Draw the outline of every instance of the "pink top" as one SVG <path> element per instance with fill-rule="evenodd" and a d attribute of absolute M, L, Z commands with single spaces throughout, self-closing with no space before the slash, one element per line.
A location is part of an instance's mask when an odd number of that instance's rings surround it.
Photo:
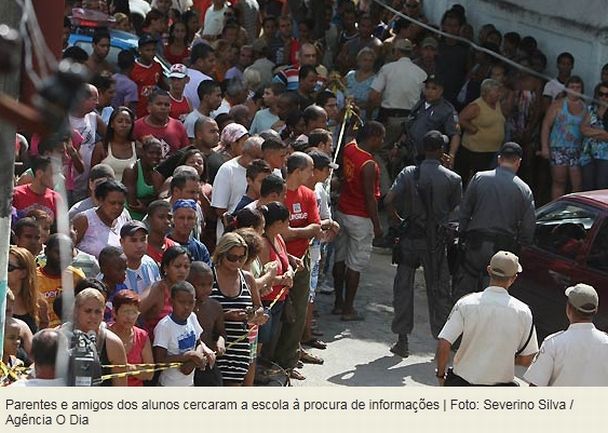
<path fill-rule="evenodd" d="M 127 362 L 130 364 L 139 364 L 143 363 L 143 357 L 142 353 L 145 345 L 148 340 L 148 332 L 134 325 L 133 330 L 134 334 L 133 339 L 133 344 L 130 351 L 127 354 Z M 128 376 L 128 386 L 143 386 L 143 381 L 136 376 Z"/>
<path fill-rule="evenodd" d="M 154 341 L 154 330 L 159 321 L 168 315 L 172 313 L 172 308 L 170 295 L 170 291 L 164 289 L 163 301 L 163 305 L 159 313 L 156 317 L 152 319 L 146 320 L 145 325 L 147 329 L 149 335 L 152 342 Z"/>

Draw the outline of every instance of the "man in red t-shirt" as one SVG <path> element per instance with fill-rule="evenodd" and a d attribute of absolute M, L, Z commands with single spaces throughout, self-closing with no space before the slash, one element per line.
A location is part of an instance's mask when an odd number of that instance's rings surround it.
<path fill-rule="evenodd" d="M 319 235 L 321 231 L 320 218 L 315 193 L 304 185 L 308 182 L 313 175 L 314 164 L 312 158 L 303 152 L 293 152 L 287 160 L 287 166 L 286 193 L 284 203 L 289 211 L 289 234 L 285 237 L 287 249 L 292 262 L 303 262 L 291 264 L 298 269 L 294 277 L 290 295 L 295 314 L 295 320 L 291 323 L 284 321 L 275 352 L 275 362 L 290 372 L 292 378 L 297 379 L 305 378 L 294 369 L 299 359 L 299 345 L 304 329 L 310 284 L 310 258 L 308 253 L 310 240 Z"/>
<path fill-rule="evenodd" d="M 173 118 L 169 117 L 171 102 L 168 92 L 161 89 L 155 89 L 148 97 L 148 110 L 150 114 L 136 121 L 133 133 L 135 139 L 139 141 L 144 136 L 151 135 L 160 140 L 162 147 L 162 158 L 165 159 L 169 154 L 190 145 L 185 128 L 181 122 Z"/>
<path fill-rule="evenodd" d="M 34 175 L 33 179 L 31 183 L 15 187 L 13 194 L 13 207 L 16 209 L 18 218 L 26 216 L 31 210 L 40 209 L 46 212 L 54 222 L 56 217 L 58 205 L 61 200 L 60 195 L 50 188 L 54 187 L 52 166 L 50 157 L 38 157 L 33 160 L 31 168 Z"/>
<path fill-rule="evenodd" d="M 148 97 L 151 91 L 157 86 L 163 84 L 162 77 L 162 66 L 153 59 L 156 53 L 157 41 L 151 34 L 145 34 L 139 38 L 138 47 L 139 57 L 136 61 L 130 74 L 130 79 L 136 83 L 139 97 L 136 107 L 136 114 L 138 118 L 145 116 L 147 112 Z"/>
<path fill-rule="evenodd" d="M 170 117 L 178 120 L 183 123 L 186 117 L 192 110 L 191 104 L 185 96 L 184 91 L 186 85 L 189 81 L 188 72 L 188 68 L 182 64 L 173 64 L 168 75 L 169 83 L 169 94 L 171 101 Z"/>
<path fill-rule="evenodd" d="M 382 231 L 378 215 L 377 201 L 380 197 L 379 177 L 380 177 L 379 167 L 371 153 L 381 148 L 385 134 L 385 128 L 381 123 L 373 121 L 365 124 L 359 131 L 357 140 L 346 145 L 343 152 L 343 172 L 342 186 L 335 218 L 342 228 L 335 241 L 335 262 L 333 271 L 335 292 L 334 314 L 342 314 L 342 321 L 364 320 L 354 309 L 354 300 L 359 284 L 360 273 L 367 267 L 371 254 L 373 238 L 381 236 Z"/>

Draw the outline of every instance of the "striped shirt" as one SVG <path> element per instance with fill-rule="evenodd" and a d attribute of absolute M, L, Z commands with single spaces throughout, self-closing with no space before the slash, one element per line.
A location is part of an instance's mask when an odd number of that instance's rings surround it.
<path fill-rule="evenodd" d="M 241 382 L 243 381 L 248 370 L 250 362 L 250 346 L 249 339 L 244 336 L 248 336 L 248 327 L 246 321 L 233 321 L 225 320 L 226 340 L 226 353 L 221 357 L 216 360 L 222 374 L 223 380 Z M 210 298 L 218 301 L 222 306 L 224 312 L 235 309 L 246 309 L 252 307 L 252 299 L 250 290 L 246 282 L 243 272 L 239 270 L 240 282 L 240 291 L 238 295 L 234 297 L 229 297 L 223 294 L 219 287 L 215 267 L 213 267 L 214 282 Z"/>

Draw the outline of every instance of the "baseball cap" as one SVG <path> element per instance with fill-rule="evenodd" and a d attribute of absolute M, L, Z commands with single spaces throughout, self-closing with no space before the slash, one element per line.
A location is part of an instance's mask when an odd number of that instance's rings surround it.
<path fill-rule="evenodd" d="M 428 150 L 430 151 L 440 149 L 444 147 L 449 141 L 447 136 L 436 130 L 431 130 L 426 133 L 423 137 L 422 142 L 424 150 Z"/>
<path fill-rule="evenodd" d="M 393 48 L 397 50 L 404 51 L 408 52 L 413 50 L 413 46 L 411 41 L 408 39 L 397 39 L 393 44 Z"/>
<path fill-rule="evenodd" d="M 490 270 L 491 274 L 498 277 L 507 278 L 513 277 L 518 273 L 522 272 L 522 268 L 516 255 L 507 251 L 499 251 L 490 259 Z"/>
<path fill-rule="evenodd" d="M 230 123 L 222 130 L 221 137 L 221 142 L 226 145 L 230 145 L 234 143 L 240 139 L 244 136 L 249 134 L 248 130 L 242 125 L 237 123 Z"/>
<path fill-rule="evenodd" d="M 521 157 L 519 158 L 523 157 L 523 151 L 520 145 L 514 142 L 506 142 L 502 147 L 499 152 L 500 157 L 501 156 L 506 155 L 511 155 Z"/>
<path fill-rule="evenodd" d="M 168 78 L 175 78 L 180 79 L 184 78 L 188 76 L 188 70 L 186 66 L 178 63 L 179 64 L 173 64 L 170 69 L 168 76 Z"/>
<path fill-rule="evenodd" d="M 339 168 L 339 165 L 331 161 L 330 156 L 325 153 L 319 150 L 313 150 L 308 152 L 309 156 L 313 159 L 314 167 L 316 169 L 322 169 L 328 167 L 335 170 Z"/>
<path fill-rule="evenodd" d="M 597 310 L 599 303 L 598 295 L 595 289 L 589 285 L 580 283 L 566 289 L 565 294 L 568 298 L 568 302 L 577 310 L 584 313 L 593 313 Z"/>
<path fill-rule="evenodd" d="M 149 44 L 153 43 L 156 44 L 158 41 L 158 39 L 152 35 L 148 33 L 144 33 L 139 39 L 138 43 L 138 47 L 143 47 L 141 46 Z"/>
<path fill-rule="evenodd" d="M 444 80 L 439 77 L 438 75 L 432 74 L 431 76 L 430 74 L 424 82 L 426 84 L 434 84 L 444 87 Z"/>
<path fill-rule="evenodd" d="M 436 39 L 432 37 L 427 37 L 422 40 L 421 45 L 420 43 L 421 48 L 431 47 L 437 49 L 438 47 L 438 43 Z"/>
<path fill-rule="evenodd" d="M 132 220 L 123 225 L 120 231 L 120 237 L 122 238 L 126 236 L 130 236 L 134 234 L 139 230 L 144 230 L 147 235 L 148 233 L 148 229 L 146 225 L 142 222 L 137 220 Z"/>

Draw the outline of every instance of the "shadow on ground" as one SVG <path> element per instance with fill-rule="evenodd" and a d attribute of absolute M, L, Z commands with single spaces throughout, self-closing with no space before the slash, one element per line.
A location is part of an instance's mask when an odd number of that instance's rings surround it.
<path fill-rule="evenodd" d="M 437 385 L 428 372 L 434 368 L 434 362 L 430 361 L 414 364 L 397 366 L 402 363 L 403 359 L 397 356 L 384 356 L 364 364 L 356 364 L 354 370 L 348 370 L 328 378 L 327 381 L 337 385 L 350 386 L 397 386 L 405 383 L 404 379 L 409 377 L 413 381 L 422 385 Z"/>

